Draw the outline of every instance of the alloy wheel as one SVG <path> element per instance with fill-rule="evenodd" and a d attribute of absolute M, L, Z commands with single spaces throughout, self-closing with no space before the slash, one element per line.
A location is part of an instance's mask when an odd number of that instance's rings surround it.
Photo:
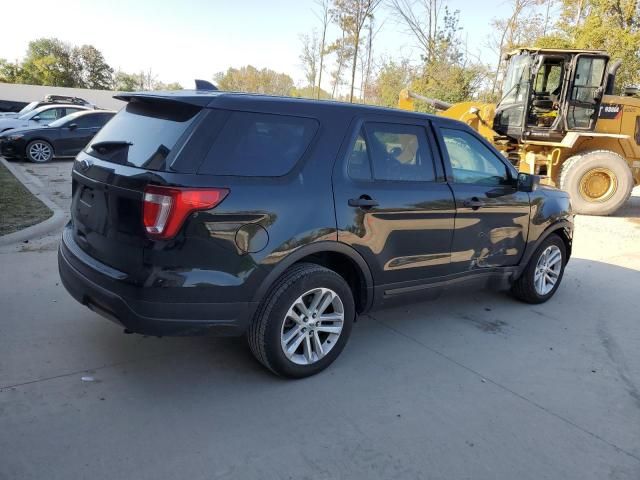
<path fill-rule="evenodd" d="M 553 289 L 557 283 L 562 269 L 562 253 L 559 247 L 555 245 L 550 245 L 541 254 L 537 262 L 534 274 L 534 284 L 536 292 L 542 296 L 549 294 Z"/>
<path fill-rule="evenodd" d="M 316 288 L 299 296 L 293 303 L 284 318 L 281 330 L 281 348 L 287 358 L 292 362 L 299 365 L 309 365 L 317 362 L 327 355 L 336 344 L 341 334 L 344 322 L 344 305 L 337 293 L 330 289 L 324 288 Z"/>
<path fill-rule="evenodd" d="M 37 162 L 44 162 L 48 161 L 51 157 L 52 153 L 50 146 L 44 143 L 40 142 L 35 142 L 29 146 L 29 152 L 30 158 Z"/>

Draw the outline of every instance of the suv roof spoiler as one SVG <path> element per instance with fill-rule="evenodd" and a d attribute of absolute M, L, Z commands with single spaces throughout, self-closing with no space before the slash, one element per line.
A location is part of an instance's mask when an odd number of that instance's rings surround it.
<path fill-rule="evenodd" d="M 195 80 L 196 90 L 151 91 L 125 92 L 113 96 L 113 98 L 124 101 L 129 102 L 134 99 L 138 99 L 142 101 L 159 101 L 183 103 L 201 107 L 205 107 L 211 102 L 212 96 L 216 96 L 217 93 L 221 93 L 217 87 L 208 81 L 197 79 Z"/>
<path fill-rule="evenodd" d="M 113 98 L 127 102 L 134 100 L 152 102 L 166 102 L 187 104 L 199 107 L 205 107 L 211 103 L 212 99 L 219 92 L 188 90 L 177 90 L 179 91 L 142 92 L 128 92 L 114 95 Z"/>

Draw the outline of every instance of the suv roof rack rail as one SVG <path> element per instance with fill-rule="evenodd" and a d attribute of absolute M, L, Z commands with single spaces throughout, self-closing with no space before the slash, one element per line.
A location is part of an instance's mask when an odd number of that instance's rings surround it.
<path fill-rule="evenodd" d="M 90 103 L 82 98 L 71 96 L 49 94 L 44 97 L 43 101 L 53 103 L 69 103 L 83 105 L 90 105 Z"/>

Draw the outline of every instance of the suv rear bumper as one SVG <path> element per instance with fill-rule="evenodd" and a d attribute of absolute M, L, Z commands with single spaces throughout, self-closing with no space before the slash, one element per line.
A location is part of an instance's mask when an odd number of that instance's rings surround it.
<path fill-rule="evenodd" d="M 96 269 L 73 253 L 77 246 L 68 247 L 69 236 L 64 234 L 58 251 L 58 264 L 60 277 L 65 288 L 76 300 L 97 313 L 136 333 L 161 336 L 207 335 L 230 336 L 243 335 L 258 304 L 250 302 L 220 303 L 183 303 L 171 302 L 170 298 L 163 302 L 144 300 L 144 287 L 136 287 L 138 295 L 133 298 L 122 295 L 123 290 L 131 292 L 131 285 L 121 286 L 120 282 L 99 271 L 112 270 L 108 266 L 92 260 L 103 268 Z"/>

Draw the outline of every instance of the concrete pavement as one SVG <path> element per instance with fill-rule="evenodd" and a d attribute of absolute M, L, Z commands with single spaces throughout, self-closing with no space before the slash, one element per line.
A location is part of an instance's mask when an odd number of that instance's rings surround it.
<path fill-rule="evenodd" d="M 405 479 L 640 479 L 640 327 L 637 296 L 640 283 L 640 197 L 636 197 L 619 217 L 578 219 L 574 255 L 557 296 L 545 305 L 527 306 L 494 291 L 452 292 L 437 301 L 377 312 L 361 318 L 355 325 L 350 342 L 336 363 L 318 376 L 291 382 L 271 376 L 253 359 L 243 339 L 153 338 L 122 334 L 120 329 L 73 301 L 58 282 L 54 241 L 0 255 L 0 479 L 115 479 L 214 478 Z"/>

